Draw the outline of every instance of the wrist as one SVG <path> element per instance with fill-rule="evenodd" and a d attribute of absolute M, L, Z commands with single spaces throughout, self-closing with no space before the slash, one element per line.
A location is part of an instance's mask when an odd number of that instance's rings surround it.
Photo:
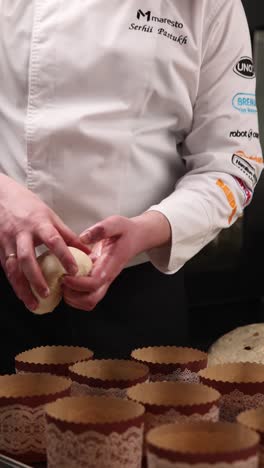
<path fill-rule="evenodd" d="M 169 247 L 171 243 L 171 229 L 170 224 L 166 216 L 159 212 L 154 210 L 145 212 L 137 217 L 131 218 L 135 228 L 135 238 L 136 254 L 156 248 L 161 247 L 167 246 Z"/>

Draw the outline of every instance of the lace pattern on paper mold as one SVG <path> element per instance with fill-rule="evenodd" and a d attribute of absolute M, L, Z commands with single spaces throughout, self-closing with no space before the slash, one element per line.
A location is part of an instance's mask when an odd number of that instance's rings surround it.
<path fill-rule="evenodd" d="M 160 374 L 162 373 L 156 374 L 151 374 L 151 379 L 150 379 L 152 382 L 157 381 L 182 381 L 192 383 L 199 383 L 200 379 L 197 373 L 193 372 L 192 372 L 188 369 L 187 368 L 182 371 L 181 367 L 176 369 L 176 370 L 169 374 Z"/>
<path fill-rule="evenodd" d="M 219 419 L 219 408 L 214 404 L 208 413 L 202 414 L 196 413 L 189 415 L 185 415 L 173 409 L 170 410 L 162 414 L 153 414 L 149 412 L 146 413 L 145 423 L 146 427 L 146 431 L 163 424 L 188 422 L 201 421 L 210 421 L 217 422 Z"/>
<path fill-rule="evenodd" d="M 256 456 L 251 457 L 246 460 L 242 460 L 231 463 L 220 462 L 216 463 L 201 463 L 193 464 L 178 462 L 173 462 L 160 458 L 154 454 L 148 452 L 148 467 L 151 468 L 258 468 L 258 457 Z"/>
<path fill-rule="evenodd" d="M 238 414 L 243 411 L 256 408 L 256 407 L 264 405 L 264 394 L 259 393 L 254 395 L 248 395 L 238 390 L 235 390 L 229 394 L 226 394 L 221 397 L 220 404 L 220 419 L 224 421 L 234 422 Z"/>
<path fill-rule="evenodd" d="M 143 435 L 143 424 L 139 427 L 131 427 L 125 432 L 121 434 L 114 432 L 108 435 L 105 435 L 95 431 L 88 431 L 80 434 L 76 434 L 69 430 L 65 432 L 60 431 L 55 424 L 51 423 L 47 425 L 47 444 L 48 468 L 141 468 Z"/>
<path fill-rule="evenodd" d="M 85 384 L 81 384 L 77 382 L 73 382 L 71 388 L 71 392 L 72 396 L 86 396 L 84 395 L 107 396 L 116 397 L 125 399 L 127 390 L 128 389 L 112 388 L 92 387 Z"/>
<path fill-rule="evenodd" d="M 4 451 L 8 453 L 19 454 L 23 454 L 30 452 L 44 453 L 46 448 L 45 437 L 45 418 L 43 406 L 32 408 L 22 405 L 11 405 L 0 408 L 0 451 Z"/>

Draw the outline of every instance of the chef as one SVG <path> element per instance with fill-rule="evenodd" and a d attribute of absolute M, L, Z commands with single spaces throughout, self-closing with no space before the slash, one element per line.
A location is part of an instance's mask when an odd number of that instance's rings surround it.
<path fill-rule="evenodd" d="M 254 72 L 250 39 L 244 11 L 240 0 L 134 0 L 74 0 L 0 0 L 0 236 L 1 280 L 1 371 L 10 371 L 15 353 L 40 344 L 70 343 L 88 346 L 100 357 L 127 356 L 132 348 L 145 345 L 189 344 L 182 266 L 224 229 L 230 227 L 242 214 L 244 208 L 250 201 L 263 167 L 259 141 Z M 62 283 L 64 301 L 53 314 L 41 317 L 31 314 L 38 305 L 30 285 L 43 297 L 50 293 L 36 261 L 36 255 L 43 246 L 54 252 L 68 272 Z M 76 265 L 66 245 L 84 249 L 91 244 L 95 246 L 92 275 L 75 279 Z"/>

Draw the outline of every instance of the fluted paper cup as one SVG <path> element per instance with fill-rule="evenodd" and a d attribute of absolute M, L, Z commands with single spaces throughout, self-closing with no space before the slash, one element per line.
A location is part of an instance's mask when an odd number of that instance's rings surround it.
<path fill-rule="evenodd" d="M 117 398 L 89 396 L 63 398 L 54 403 L 46 406 L 47 430 L 47 448 L 48 468 L 141 468 L 144 418 L 144 407 L 134 402 Z"/>
<path fill-rule="evenodd" d="M 250 410 L 245 411 L 239 414 L 237 418 L 238 422 L 251 429 L 256 431 L 260 436 L 259 459 L 260 462 L 259 465 L 260 468 L 264 468 L 264 406 L 258 408 Z"/>
<path fill-rule="evenodd" d="M 69 368 L 69 376 L 73 382 L 71 391 L 73 396 L 89 395 L 106 396 L 110 396 L 122 398 L 126 398 L 126 390 L 135 385 L 149 380 L 149 370 L 147 366 L 134 361 L 113 359 L 114 360 L 108 360 L 93 360 L 86 362 L 77 363 Z"/>
<path fill-rule="evenodd" d="M 43 346 L 27 350 L 15 356 L 15 367 L 17 373 L 29 373 L 27 372 L 48 373 L 63 376 L 68 376 L 70 366 L 80 361 L 87 361 L 93 358 L 93 352 L 87 348 L 83 347 L 67 346 Z"/>
<path fill-rule="evenodd" d="M 220 393 L 210 387 L 200 384 L 181 382 L 153 382 L 149 383 L 139 384 L 131 388 L 127 392 L 128 398 L 145 406 L 145 432 L 160 425 L 170 423 L 196 421 L 218 421 L 219 417 L 219 409 Z"/>
<path fill-rule="evenodd" d="M 9 457 L 12 457 L 25 463 L 41 462 L 46 459 L 45 420 L 44 409 L 44 405 L 64 396 L 70 395 L 71 380 L 65 378 L 47 374 L 39 374 L 15 375 L 10 375 L 0 376 L 0 453 Z"/>
<path fill-rule="evenodd" d="M 190 348 L 171 346 L 159 346 L 155 347 L 140 348 L 132 351 L 131 356 L 133 359 L 148 366 L 150 370 L 150 381 L 184 381 L 196 383 L 199 383 L 198 371 L 206 367 L 207 363 L 207 354 L 199 350 Z"/>
<path fill-rule="evenodd" d="M 164 425 L 151 430 L 147 435 L 148 464 L 148 468 L 244 468 L 258 468 L 258 449 L 259 437 L 257 433 L 236 423 L 229 423 L 197 422 L 195 423 L 183 423 Z"/>
<path fill-rule="evenodd" d="M 221 393 L 220 406 L 220 420 L 234 422 L 239 413 L 246 410 L 255 408 L 264 404 L 264 365 L 255 363 L 230 363 L 210 367 L 199 372 L 201 382 L 214 388 Z"/>

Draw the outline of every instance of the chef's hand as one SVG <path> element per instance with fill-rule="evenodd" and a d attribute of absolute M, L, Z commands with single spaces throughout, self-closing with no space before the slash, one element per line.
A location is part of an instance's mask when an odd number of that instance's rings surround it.
<path fill-rule="evenodd" d="M 68 245 L 84 250 L 87 254 L 90 250 L 86 248 L 77 235 L 72 232 L 50 208 L 38 198 L 35 194 L 5 175 L 0 174 L 0 262 L 18 298 L 22 300 L 29 309 L 33 310 L 37 307 L 38 303 L 31 290 L 29 282 L 42 298 L 48 296 L 48 286 L 37 263 L 35 253 L 35 247 L 39 245 L 44 244 L 57 256 L 68 273 L 75 274 L 78 268 L 67 246 Z M 7 257 L 11 254 L 15 256 Z"/>
<path fill-rule="evenodd" d="M 101 246 L 101 250 L 100 254 L 94 262 L 94 266 L 90 275 L 86 277 L 75 277 L 65 276 L 62 281 L 63 294 L 65 302 L 75 308 L 87 311 L 93 310 L 98 303 L 102 300 L 111 284 L 131 259 L 141 252 L 170 243 L 171 235 L 170 225 L 166 217 L 162 214 L 156 211 L 149 211 L 131 219 L 119 216 L 112 216 L 97 224 L 82 233 L 80 237 L 82 241 L 88 244 L 96 244 Z"/>

